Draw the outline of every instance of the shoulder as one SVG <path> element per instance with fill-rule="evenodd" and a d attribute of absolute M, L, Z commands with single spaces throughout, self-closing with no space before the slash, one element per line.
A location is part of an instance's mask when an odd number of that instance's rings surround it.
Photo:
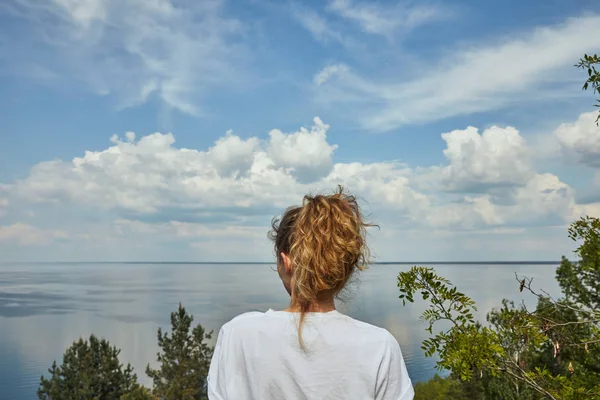
<path fill-rule="evenodd" d="M 359 341 L 361 346 L 371 346 L 376 353 L 385 352 L 396 352 L 400 350 L 398 341 L 396 339 L 387 329 L 341 314 L 344 321 L 344 328 L 346 333 L 344 335 L 348 340 Z"/>
<path fill-rule="evenodd" d="M 254 325 L 265 317 L 265 313 L 256 311 L 252 311 L 241 314 L 233 318 L 222 326 L 221 331 L 225 332 L 239 329 L 241 327 L 246 327 L 250 325 Z"/>
<path fill-rule="evenodd" d="M 375 340 L 380 341 L 378 342 L 385 341 L 391 343 L 397 343 L 395 338 L 387 329 L 362 321 L 349 317 L 345 317 L 354 325 L 355 329 L 362 331 L 366 333 Z"/>

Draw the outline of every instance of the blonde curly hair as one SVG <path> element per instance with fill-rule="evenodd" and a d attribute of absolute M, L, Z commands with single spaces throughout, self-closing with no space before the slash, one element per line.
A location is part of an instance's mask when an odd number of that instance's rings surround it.
<path fill-rule="evenodd" d="M 281 253 L 289 255 L 293 267 L 292 290 L 296 304 L 300 310 L 300 318 L 298 326 L 298 335 L 301 346 L 305 348 L 302 339 L 302 327 L 306 314 L 314 302 L 322 296 L 336 296 L 344 287 L 355 271 L 365 269 L 370 261 L 370 253 L 366 241 L 366 228 L 375 225 L 364 221 L 356 197 L 347 192 L 339 185 L 337 191 L 330 195 L 305 195 L 301 206 L 288 208 L 281 217 L 273 220 L 269 236 L 274 243 L 274 248 L 277 255 L 278 264 L 282 262 Z"/>

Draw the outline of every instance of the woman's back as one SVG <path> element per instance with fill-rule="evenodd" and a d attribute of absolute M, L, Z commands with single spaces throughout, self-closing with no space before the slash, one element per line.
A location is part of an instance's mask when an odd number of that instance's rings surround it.
<path fill-rule="evenodd" d="M 336 311 L 307 313 L 303 326 L 303 347 L 298 340 L 298 313 L 270 310 L 265 313 L 255 312 L 242 314 L 223 326 L 219 334 L 208 379 L 210 399 L 254 399 L 258 400 L 287 399 L 325 400 L 329 399 L 362 400 L 373 399 L 408 400 L 413 398 L 414 394 L 397 341 L 387 330 L 353 319 Z"/>
<path fill-rule="evenodd" d="M 284 399 L 317 400 L 337 399 L 352 400 L 413 400 L 414 393 L 398 343 L 386 330 L 353 319 L 336 312 L 335 300 L 356 272 L 365 269 L 369 261 L 369 251 L 366 241 L 366 228 L 374 225 L 364 221 L 356 197 L 346 194 L 341 187 L 332 195 L 304 196 L 302 205 L 288 208 L 279 219 L 274 219 L 269 237 L 273 240 L 279 278 L 290 297 L 290 306 L 284 311 L 253 312 L 241 315 L 223 326 L 219 334 L 208 377 L 210 400 L 259 400 Z"/>

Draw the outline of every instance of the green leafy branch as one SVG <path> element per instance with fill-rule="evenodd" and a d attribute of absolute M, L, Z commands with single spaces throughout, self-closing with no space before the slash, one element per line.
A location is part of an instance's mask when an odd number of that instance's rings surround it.
<path fill-rule="evenodd" d="M 415 266 L 408 271 L 400 273 L 398 277 L 399 297 L 403 301 L 403 305 L 414 302 L 415 295 L 419 295 L 430 305 L 422 314 L 421 319 L 428 324 L 426 330 L 432 335 L 423 341 L 422 346 L 426 356 L 438 355 L 437 368 L 449 370 L 463 381 L 482 378 L 485 374 L 494 378 L 514 381 L 518 388 L 518 381 L 548 399 L 577 398 L 567 396 L 575 390 L 571 381 L 563 376 L 553 374 L 545 368 L 528 369 L 528 361 L 549 342 L 549 329 L 542 329 L 538 312 L 531 312 L 523 305 L 516 307 L 513 302 L 507 300 L 503 301 L 503 307 L 488 314 L 489 326 L 484 326 L 473 318 L 477 310 L 475 303 L 471 298 L 460 292 L 446 279 L 435 274 L 433 268 L 419 267 Z M 561 320 L 554 328 L 565 323 Z M 439 324 L 442 328 L 434 330 Z"/>
<path fill-rule="evenodd" d="M 436 353 L 441 357 L 437 364 L 438 369 L 448 369 L 456 373 L 464 380 L 469 380 L 478 372 L 481 376 L 484 370 L 488 370 L 494 375 L 497 371 L 497 357 L 503 353 L 502 347 L 497 344 L 498 340 L 490 329 L 474 321 L 474 314 L 477 310 L 473 300 L 459 291 L 446 279 L 435 274 L 432 268 L 415 267 L 406 272 L 401 272 L 398 278 L 398 285 L 404 306 L 408 300 L 412 304 L 416 293 L 420 293 L 424 300 L 430 300 L 430 307 L 423 312 L 421 319 L 428 323 L 427 331 L 434 336 L 423 341 L 421 346 L 427 356 L 431 357 Z M 434 326 L 439 323 L 446 326 L 433 335 Z"/>
<path fill-rule="evenodd" d="M 575 66 L 582 69 L 586 70 L 588 74 L 588 78 L 583 86 L 583 90 L 587 90 L 591 87 L 593 94 L 600 94 L 600 72 L 596 69 L 596 65 L 600 64 L 600 58 L 597 54 L 591 55 L 585 54 Z M 598 99 L 595 107 L 600 107 L 600 99 Z M 596 120 L 597 124 L 600 120 L 600 112 Z"/>

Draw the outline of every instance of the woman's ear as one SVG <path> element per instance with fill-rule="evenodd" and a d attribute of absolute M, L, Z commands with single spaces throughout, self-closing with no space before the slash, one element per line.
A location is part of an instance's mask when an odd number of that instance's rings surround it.
<path fill-rule="evenodd" d="M 286 274 L 290 275 L 292 272 L 292 268 L 290 256 L 283 252 L 281 252 L 281 258 L 283 262 L 283 266 L 286 273 Z"/>

